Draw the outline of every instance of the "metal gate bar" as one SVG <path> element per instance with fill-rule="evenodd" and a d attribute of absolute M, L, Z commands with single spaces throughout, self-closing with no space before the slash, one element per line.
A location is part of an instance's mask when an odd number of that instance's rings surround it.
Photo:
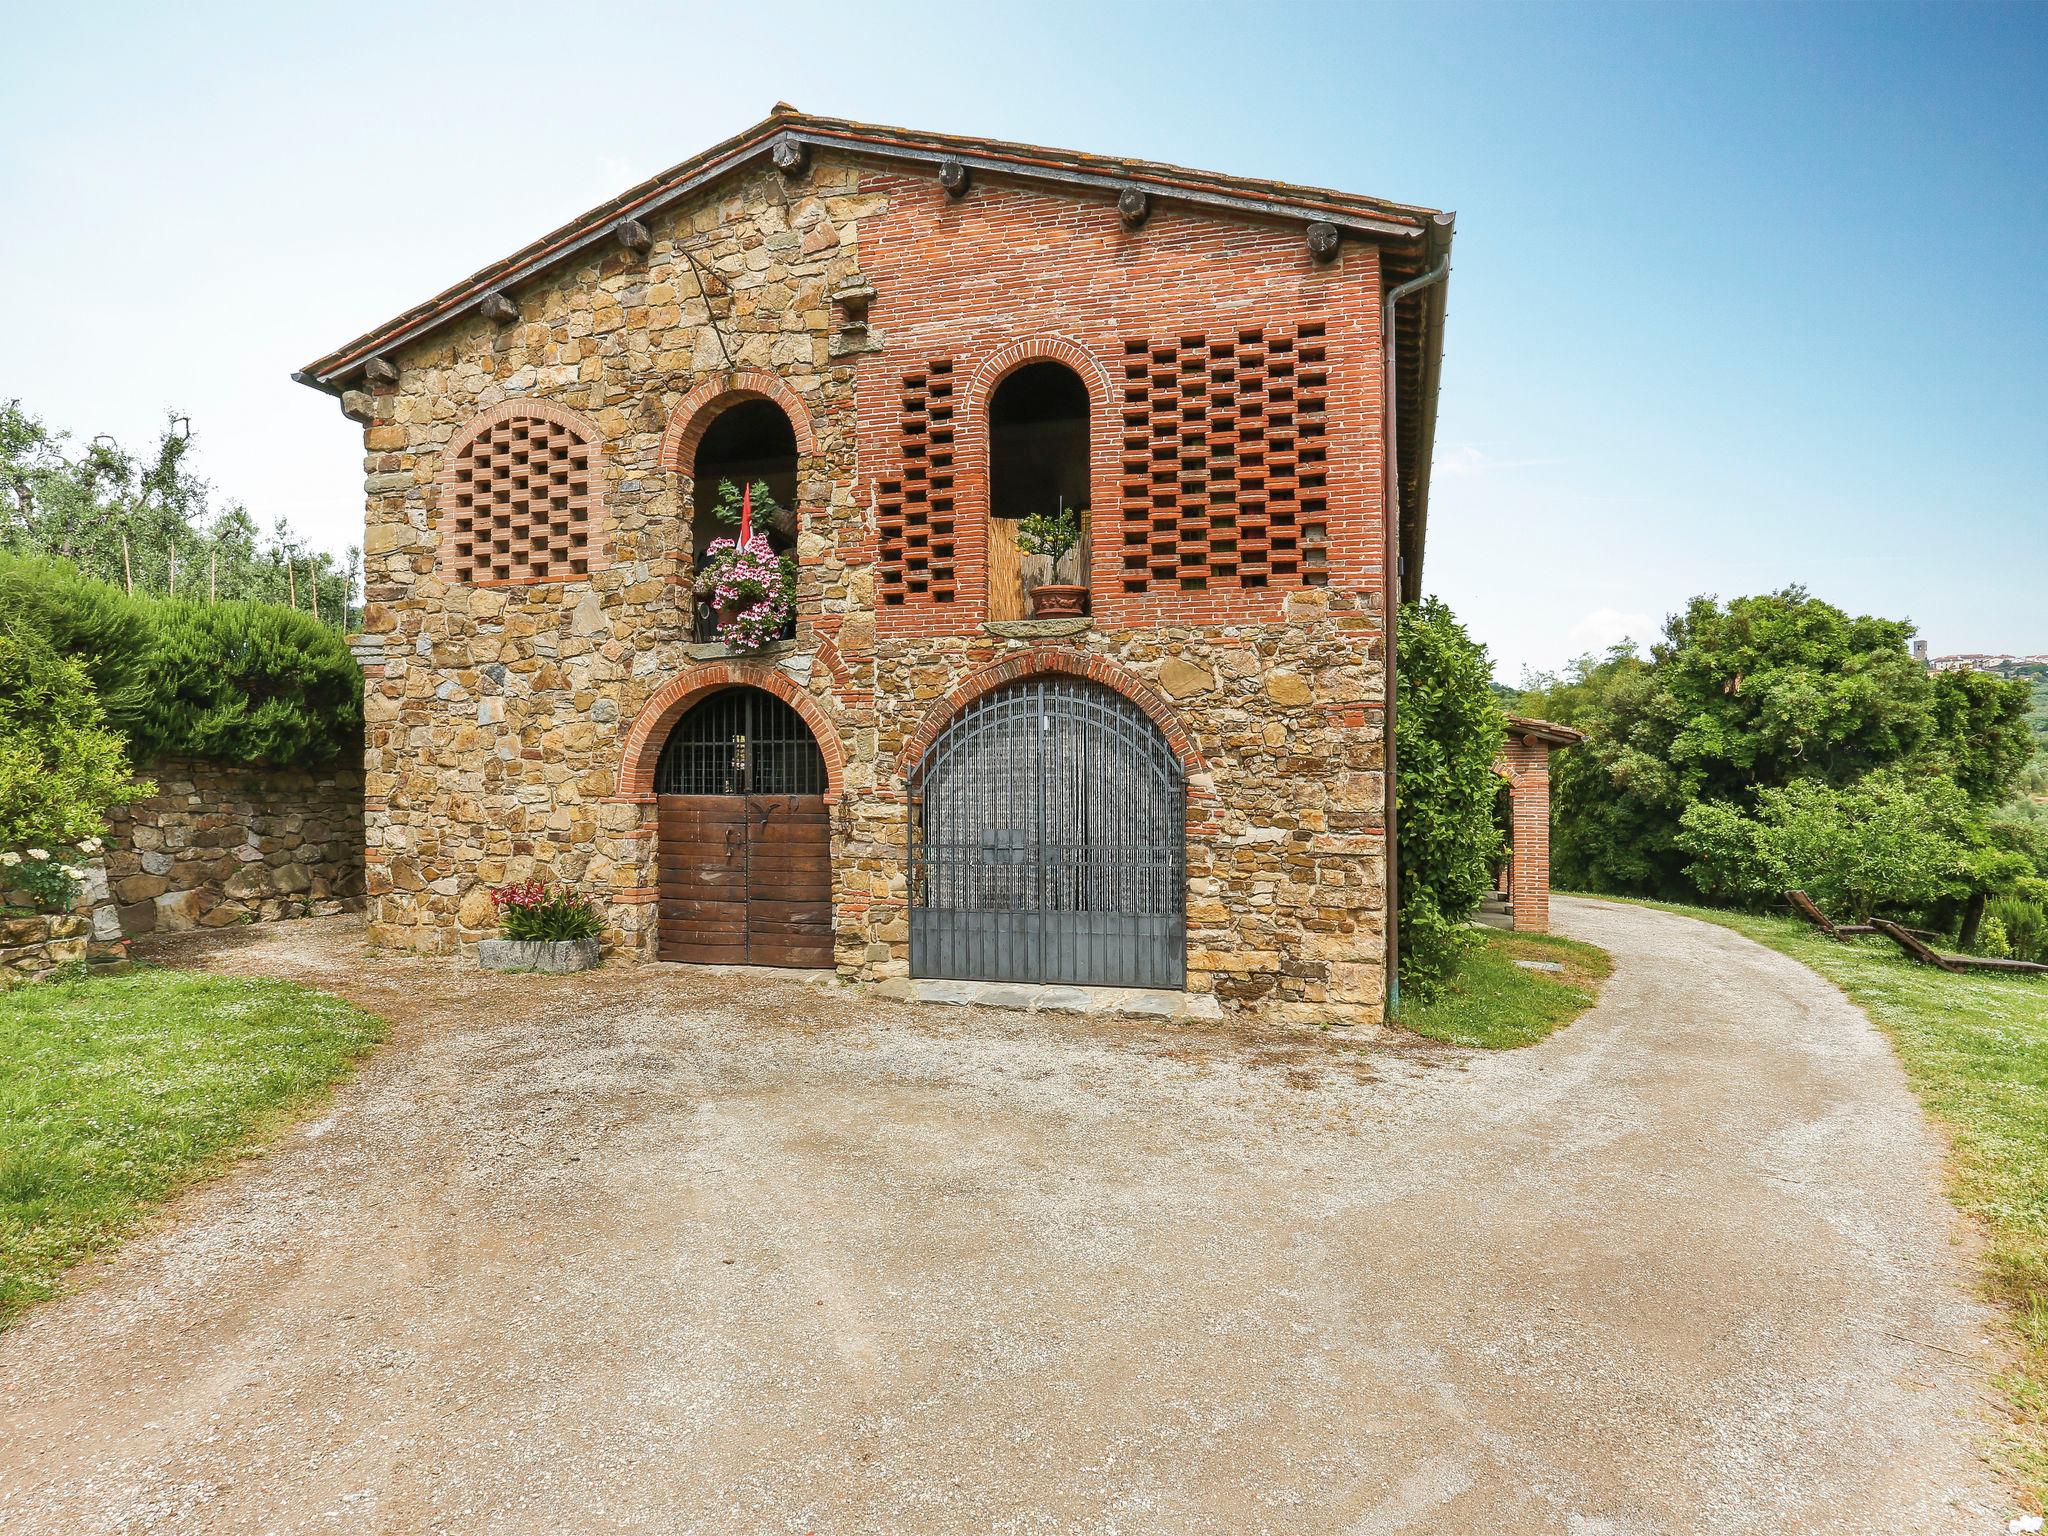
<path fill-rule="evenodd" d="M 1123 695 L 1082 679 L 1035 678 L 974 699 L 939 733 L 913 781 L 910 826 L 912 971 L 920 976 L 1179 988 L 1185 980 L 1185 786 L 1179 762 L 1155 725 Z"/>

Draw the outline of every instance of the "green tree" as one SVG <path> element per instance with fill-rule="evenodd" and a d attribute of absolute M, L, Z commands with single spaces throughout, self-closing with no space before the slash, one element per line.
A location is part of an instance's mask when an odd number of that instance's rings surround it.
<path fill-rule="evenodd" d="M 172 414 L 151 448 L 133 452 L 107 437 L 96 438 L 80 452 L 13 400 L 0 403 L 0 550 L 65 559 L 82 573 L 141 595 L 272 602 L 305 609 L 338 628 L 348 626 L 359 570 L 359 552 L 352 548 L 341 558 L 313 549 L 280 518 L 265 536 L 248 511 L 237 503 L 215 506 L 211 487 L 188 467 L 194 444 L 185 418 Z"/>
<path fill-rule="evenodd" d="M 0 851 L 64 848 L 104 832 L 104 817 L 111 808 L 153 792 L 154 785 L 132 779 L 121 735 L 107 727 L 84 664 L 58 655 L 34 635 L 0 633 Z"/>
<path fill-rule="evenodd" d="M 1976 671 L 1952 671 L 1933 674 L 1934 755 L 1944 761 L 1950 777 L 1974 800 L 1993 800 L 2012 791 L 2034 756 L 2035 744 L 2028 717 L 2032 697 L 2026 683 Z"/>
<path fill-rule="evenodd" d="M 2007 795 L 2026 762 L 2025 704 L 2011 684 L 1940 683 L 1909 655 L 1910 624 L 1848 614 L 1796 588 L 1725 604 L 1699 597 L 1673 618 L 1647 661 L 1625 653 L 1582 663 L 1563 679 L 1534 678 L 1521 707 L 1585 731 L 1587 744 L 1561 758 L 1555 773 L 1554 865 L 1561 885 L 1681 898 L 1692 894 L 1679 820 L 1693 806 L 1716 801 L 1753 813 L 1762 791 L 1806 782 L 1843 789 L 1882 769 L 1906 769 L 1950 779 L 1976 804 L 1987 805 Z"/>
<path fill-rule="evenodd" d="M 1422 1003 L 1434 997 L 1477 941 L 1468 921 L 1492 886 L 1492 873 L 1503 848 L 1493 811 L 1500 784 L 1494 768 L 1504 735 L 1504 716 L 1493 690 L 1486 650 L 1472 640 L 1446 604 L 1434 598 L 1402 608 L 1399 619 L 1399 707 L 1397 712 L 1400 978 L 1403 993 Z"/>

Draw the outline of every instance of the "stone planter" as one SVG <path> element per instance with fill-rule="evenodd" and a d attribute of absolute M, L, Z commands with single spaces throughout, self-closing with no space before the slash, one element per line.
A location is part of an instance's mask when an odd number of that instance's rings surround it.
<path fill-rule="evenodd" d="M 546 942 L 499 939 L 479 941 L 478 960 L 484 969 L 499 971 L 532 971 L 564 973 L 586 970 L 599 966 L 602 957 L 599 939 Z"/>
<path fill-rule="evenodd" d="M 1033 615 L 1037 618 L 1077 617 L 1084 613 L 1088 589 L 1082 585 L 1048 584 L 1031 588 L 1029 594 Z"/>

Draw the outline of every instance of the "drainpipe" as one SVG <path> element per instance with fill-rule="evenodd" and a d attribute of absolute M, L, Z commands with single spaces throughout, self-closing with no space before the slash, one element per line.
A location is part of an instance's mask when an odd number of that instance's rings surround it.
<path fill-rule="evenodd" d="M 1385 698 L 1383 712 L 1383 765 L 1384 793 L 1386 1014 L 1390 1020 L 1399 1012 L 1398 945 L 1399 867 L 1396 776 L 1397 764 L 1396 731 L 1398 644 L 1398 611 L 1401 599 L 1402 568 L 1396 362 L 1396 316 L 1401 299 L 1445 280 L 1450 268 L 1449 254 L 1445 254 L 1429 272 L 1386 290 L 1382 303 L 1383 354 L 1385 503 L 1383 522 L 1385 533 L 1383 601 Z"/>

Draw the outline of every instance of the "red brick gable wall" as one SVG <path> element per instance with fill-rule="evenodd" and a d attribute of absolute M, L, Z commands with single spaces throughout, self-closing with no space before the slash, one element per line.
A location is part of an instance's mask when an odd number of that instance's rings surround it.
<path fill-rule="evenodd" d="M 1286 593 L 1314 584 L 1354 593 L 1378 589 L 1383 557 L 1378 253 L 1357 243 L 1327 267 L 1312 263 L 1298 228 L 1238 224 L 1163 208 L 1136 231 L 1124 229 L 1111 203 L 981 182 L 957 201 L 926 178 L 870 172 L 862 187 L 888 201 L 860 230 L 862 272 L 877 292 L 869 317 L 880 346 L 857 365 L 858 497 L 874 532 L 860 554 L 877 561 L 877 629 L 886 634 L 963 632 L 986 618 L 988 397 L 1005 373 L 1039 356 L 1073 365 L 1091 393 L 1091 588 L 1098 627 L 1280 621 Z"/>

